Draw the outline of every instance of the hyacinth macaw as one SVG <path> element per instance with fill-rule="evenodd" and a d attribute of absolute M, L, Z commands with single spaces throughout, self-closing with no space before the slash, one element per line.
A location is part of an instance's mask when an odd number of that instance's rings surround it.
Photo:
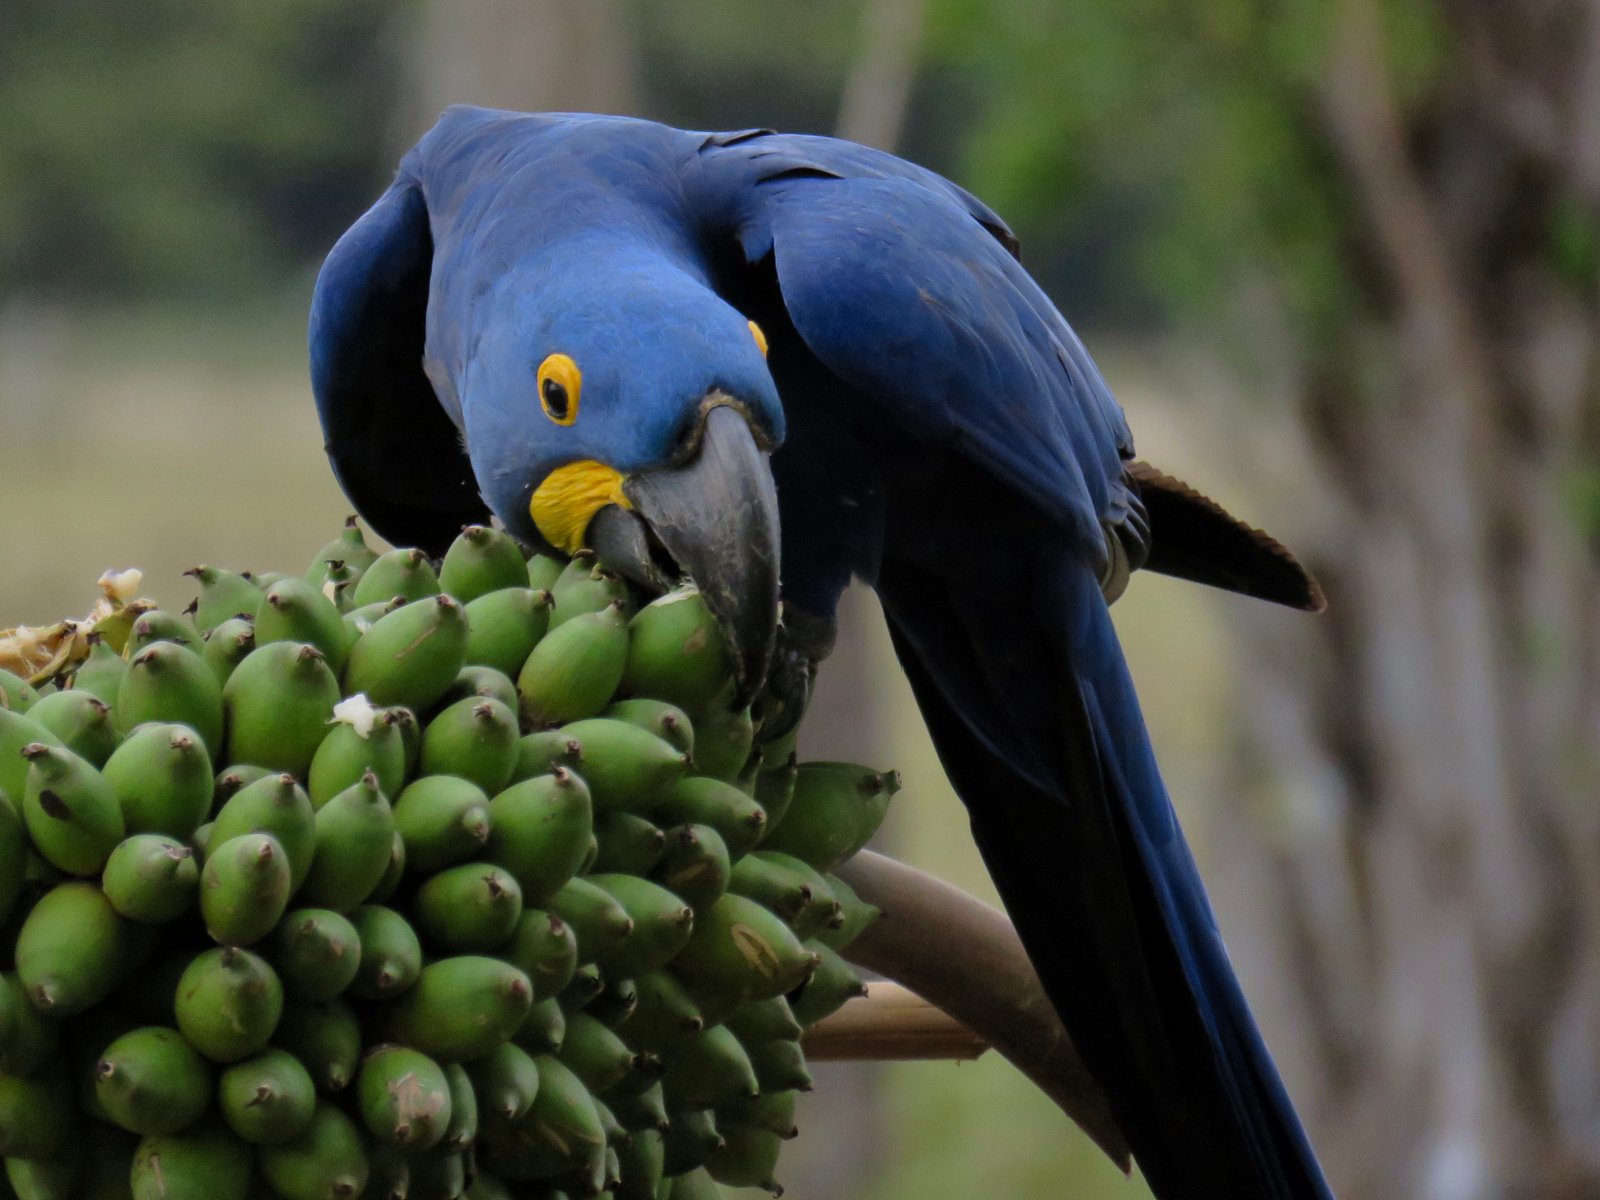
<path fill-rule="evenodd" d="M 1159 773 L 1107 606 L 1139 566 L 1306 608 L 1321 607 L 1316 585 L 1281 548 L 1170 478 L 1135 461 L 1124 417 L 1076 335 L 1020 264 L 1016 239 L 996 213 L 948 180 L 893 156 L 844 141 L 755 130 L 708 135 L 620 117 L 454 108 L 404 157 L 394 183 L 333 247 L 317 282 L 310 323 L 311 374 L 332 465 L 356 508 L 388 539 L 440 551 L 464 524 L 496 517 L 526 542 L 571 552 L 587 544 L 618 571 L 647 583 L 682 572 L 696 580 L 735 650 L 744 691 L 799 689 L 831 643 L 836 602 L 853 576 L 872 584 L 947 773 L 968 807 L 977 843 L 1044 985 L 1158 1197 L 1300 1200 L 1331 1195 L 1241 992 Z"/>

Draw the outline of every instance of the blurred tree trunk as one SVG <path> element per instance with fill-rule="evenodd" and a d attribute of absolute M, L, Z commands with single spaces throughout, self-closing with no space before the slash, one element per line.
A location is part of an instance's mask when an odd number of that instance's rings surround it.
<path fill-rule="evenodd" d="M 1332 606 L 1318 622 L 1238 610 L 1252 675 L 1224 844 L 1234 864 L 1241 841 L 1265 841 L 1265 871 L 1232 884 L 1273 927 L 1273 954 L 1243 963 L 1250 988 L 1304 1023 L 1286 1062 L 1341 1197 L 1458 1200 L 1600 1197 L 1600 581 L 1592 540 L 1600 416 L 1600 300 L 1594 281 L 1600 194 L 1600 5 L 1590 0 L 1445 0 L 1435 7 L 1455 63 L 1423 96 L 1403 94 L 1385 65 L 1396 60 L 1379 0 L 1335 0 L 1333 45 L 1306 116 L 1340 190 L 1359 290 L 1332 336 L 1300 354 L 1299 486 L 1329 515 L 1316 564 Z M 1270 821 L 1261 820 L 1266 797 L 1288 797 Z"/>

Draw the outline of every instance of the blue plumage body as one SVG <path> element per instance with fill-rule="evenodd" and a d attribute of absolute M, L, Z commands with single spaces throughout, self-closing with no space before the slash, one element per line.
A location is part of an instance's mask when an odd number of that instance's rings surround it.
<path fill-rule="evenodd" d="M 1150 541 L 1123 416 L 1076 335 L 1020 265 L 1003 221 L 956 185 L 898 158 L 832 139 L 752 131 L 707 136 L 628 119 L 454 110 L 404 159 L 394 186 L 333 251 L 319 283 L 311 330 L 313 376 L 336 472 L 381 533 L 433 541 L 489 508 L 519 534 L 537 540 L 528 505 L 538 482 L 561 464 L 594 458 L 626 474 L 659 466 L 679 451 L 707 394 L 732 396 L 775 456 L 785 604 L 827 618 L 852 575 L 873 583 L 943 762 L 972 815 L 974 833 L 1040 975 L 1158 1195 L 1303 1200 L 1330 1195 L 1230 968 L 1198 874 L 1166 797 L 1100 585 L 1118 555 L 1139 559 Z M 532 370 L 551 352 L 571 353 L 583 367 L 583 410 L 568 429 L 540 418 Z M 753 318 L 771 343 L 765 359 L 745 324 Z"/>

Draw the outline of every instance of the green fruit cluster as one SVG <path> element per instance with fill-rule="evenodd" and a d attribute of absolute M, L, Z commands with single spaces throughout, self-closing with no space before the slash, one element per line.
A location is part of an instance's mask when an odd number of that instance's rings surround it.
<path fill-rule="evenodd" d="M 53 687 L 0 686 L 0 1199 L 317 1200 L 610 1196 L 623 1200 L 700 1200 L 722 1185 L 771 1187 L 781 1140 L 793 1135 L 795 1093 L 810 1086 L 799 1035 L 863 988 L 839 952 L 877 915 L 831 872 L 875 832 L 897 779 L 845 763 L 795 763 L 792 732 L 763 739 L 760 718 L 730 707 L 731 668 L 720 633 L 692 588 L 649 600 L 581 554 L 569 562 L 531 557 L 496 529 L 468 527 L 439 563 L 414 550 L 370 551 L 353 520 L 301 576 L 239 574 L 201 566 L 197 602 L 180 615 L 138 601 L 101 622 L 90 654 Z"/>

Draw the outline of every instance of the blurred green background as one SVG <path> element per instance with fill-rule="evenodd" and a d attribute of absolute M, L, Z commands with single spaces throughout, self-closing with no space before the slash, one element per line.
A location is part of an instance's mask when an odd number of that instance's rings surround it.
<path fill-rule="evenodd" d="M 1600 1018 L 1593 860 L 1594 708 L 1592 545 L 1596 505 L 1597 142 L 1583 81 L 1600 73 L 1592 12 L 1554 0 L 1521 13 L 1427 0 L 1126 0 L 833 0 L 760 6 L 728 0 L 154 1 L 10 0 L 0 23 L 0 624 L 47 621 L 88 608 L 104 567 L 141 566 L 156 598 L 183 604 L 188 565 L 298 569 L 348 510 L 323 460 L 304 364 L 304 318 L 319 256 L 384 186 L 396 159 L 447 103 L 629 112 L 692 127 L 832 131 L 893 149 L 951 176 L 993 203 L 1021 234 L 1026 262 L 1093 349 L 1148 457 L 1306 552 L 1327 583 L 1335 610 L 1319 624 L 1162 579 L 1140 577 L 1116 610 L 1158 747 L 1248 992 L 1341 1195 L 1439 1197 L 1600 1196 L 1600 1070 Z M 795 1199 L 1004 1196 L 1134 1197 L 1141 1194 L 1001 1059 L 823 1070 L 782 1173 Z M 806 751 L 900 767 L 908 783 L 882 839 L 887 850 L 993 898 L 866 594 L 852 597 L 848 649 L 829 665 Z"/>

